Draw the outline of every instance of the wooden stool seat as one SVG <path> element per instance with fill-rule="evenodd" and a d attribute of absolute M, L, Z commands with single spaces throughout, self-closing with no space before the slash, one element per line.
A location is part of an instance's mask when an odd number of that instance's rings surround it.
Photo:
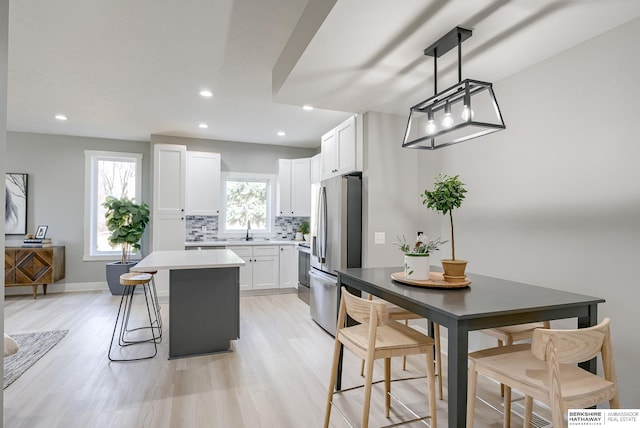
<path fill-rule="evenodd" d="M 510 345 L 517 341 L 528 339 L 531 339 L 533 332 L 536 328 L 550 328 L 549 320 L 544 322 L 540 322 L 521 324 L 490 329 L 481 330 L 483 333 L 493 337 L 503 342 L 504 345 Z"/>
<path fill-rule="evenodd" d="M 120 284 L 124 286 L 130 286 L 141 285 L 150 282 L 153 276 L 149 273 L 131 272 L 120 275 Z"/>
<path fill-rule="evenodd" d="M 441 361 L 441 351 L 440 328 L 439 324 L 434 323 L 433 331 L 435 345 L 435 361 L 437 384 L 437 389 L 438 399 L 443 400 L 442 370 Z M 423 317 L 397 305 L 386 302 L 387 306 L 388 314 L 389 319 L 395 321 L 404 321 L 404 325 L 407 326 L 409 320 L 423 319 Z M 403 355 L 402 369 L 406 371 L 406 362 L 407 356 Z M 365 363 L 363 358 L 361 365 L 361 370 L 360 375 L 364 376 Z M 368 299 L 371 300 L 373 296 L 370 293 Z"/>

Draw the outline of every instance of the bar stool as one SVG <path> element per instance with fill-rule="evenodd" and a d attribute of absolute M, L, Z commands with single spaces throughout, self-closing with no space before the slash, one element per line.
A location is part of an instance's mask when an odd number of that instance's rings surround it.
<path fill-rule="evenodd" d="M 150 293 L 154 310 L 155 316 L 156 314 L 156 319 L 155 323 L 159 330 L 159 335 L 161 339 L 162 336 L 162 327 L 161 306 L 160 306 L 156 287 L 155 280 L 155 275 L 157 272 L 157 270 L 150 270 L 142 272 L 152 275 L 151 282 Z"/>
<path fill-rule="evenodd" d="M 398 322 L 389 319 L 387 302 L 363 299 L 355 296 L 342 287 L 342 296 L 340 304 L 327 399 L 324 426 L 328 428 L 334 396 L 334 386 L 337 379 L 338 367 L 341 345 L 351 350 L 357 356 L 365 360 L 365 377 L 361 427 L 368 427 L 374 360 L 384 358 L 385 416 L 389 418 L 391 393 L 391 374 L 390 361 L 392 357 L 407 355 L 426 354 L 429 416 L 417 418 L 406 422 L 414 422 L 430 418 L 430 427 L 437 428 L 434 370 L 434 339 Z M 353 326 L 345 326 L 346 314 L 361 324 Z"/>
<path fill-rule="evenodd" d="M 435 364 L 437 384 L 437 389 L 438 399 L 443 400 L 443 394 L 442 376 L 441 353 L 440 324 L 434 323 L 433 329 L 434 333 L 435 351 Z M 408 325 L 409 320 L 423 319 L 425 318 L 398 306 L 387 302 L 383 300 L 378 301 L 383 301 L 387 304 L 388 316 L 390 320 L 403 322 L 406 327 Z M 360 375 L 364 376 L 365 362 L 364 358 L 361 362 L 361 370 Z M 406 363 L 407 357 L 405 354 L 403 357 L 402 369 L 406 371 Z M 368 300 L 372 300 L 373 296 L 369 293 Z"/>
<path fill-rule="evenodd" d="M 152 283 L 154 276 L 150 273 L 129 272 L 120 276 L 120 283 L 124 288 L 113 331 L 108 354 L 109 361 L 134 361 L 152 358 L 157 354 L 157 345 L 161 339 L 161 321 L 159 317 L 159 308 L 157 304 L 157 292 L 154 298 Z M 115 335 L 119 325 L 118 345 L 122 348 L 132 345 L 147 343 L 153 343 L 154 351 L 152 355 L 134 358 L 114 358 L 111 356 Z M 137 285 L 142 285 L 144 293 L 149 325 L 141 326 L 133 328 L 129 328 L 129 322 L 134 298 L 135 290 Z M 150 337 L 139 339 L 133 339 L 129 337 L 134 331 L 150 329 Z M 152 318 L 152 313 L 155 314 Z"/>

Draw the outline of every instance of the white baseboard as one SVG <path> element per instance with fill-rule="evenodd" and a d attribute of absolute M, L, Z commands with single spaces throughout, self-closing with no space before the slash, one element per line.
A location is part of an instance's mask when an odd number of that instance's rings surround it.
<path fill-rule="evenodd" d="M 99 281 L 95 282 L 69 283 L 61 283 L 49 284 L 47 287 L 47 294 L 53 293 L 76 292 L 99 291 L 108 291 L 108 286 L 106 281 Z M 32 286 L 26 285 L 25 286 L 11 287 L 5 287 L 5 296 L 20 295 L 33 295 L 33 290 Z M 38 286 L 37 288 L 39 296 L 43 293 L 43 286 Z"/>

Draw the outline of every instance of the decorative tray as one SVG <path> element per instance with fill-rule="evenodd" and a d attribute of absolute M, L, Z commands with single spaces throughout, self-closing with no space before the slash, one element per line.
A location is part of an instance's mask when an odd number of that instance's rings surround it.
<path fill-rule="evenodd" d="M 430 272 L 429 276 L 430 276 L 429 280 L 417 280 L 407 279 L 404 274 L 404 272 L 391 273 L 391 278 L 396 281 L 406 284 L 416 286 L 432 288 L 447 288 L 445 289 L 461 288 L 469 286 L 471 282 L 468 277 L 454 281 L 450 280 L 446 281 L 443 278 L 443 273 L 439 272 Z"/>

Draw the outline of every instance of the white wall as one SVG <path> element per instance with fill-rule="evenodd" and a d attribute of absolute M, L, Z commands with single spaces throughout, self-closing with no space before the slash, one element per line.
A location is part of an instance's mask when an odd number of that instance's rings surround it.
<path fill-rule="evenodd" d="M 116 140 L 95 138 L 28 133 L 9 132 L 7 144 L 7 162 L 12 172 L 28 173 L 27 230 L 33 232 L 38 225 L 49 225 L 47 236 L 51 237 L 55 245 L 65 245 L 65 280 L 48 286 L 48 291 L 54 292 L 93 289 L 105 289 L 105 261 L 83 261 L 84 243 L 84 150 L 108 150 L 121 152 L 142 153 L 142 200 L 148 202 L 150 198 L 149 171 L 149 142 Z M 31 287 L 13 287 L 6 290 L 6 294 L 31 294 Z M 143 239 L 143 254 L 149 253 L 148 232 Z M 22 240 L 24 235 L 6 235 L 7 240 Z"/>
<path fill-rule="evenodd" d="M 372 112 L 363 114 L 364 121 L 363 204 L 363 266 L 368 267 L 372 266 L 383 267 L 398 266 L 402 264 L 402 254 L 392 242 L 397 242 L 397 236 L 413 237 L 421 226 L 416 204 L 419 193 L 417 185 L 418 162 L 416 152 L 403 149 L 400 146 L 407 118 Z M 374 235 L 377 231 L 385 234 L 386 244 L 374 244 Z"/>
<path fill-rule="evenodd" d="M 640 336 L 637 332 L 637 307 L 640 298 L 640 141 L 637 136 L 637 115 L 640 87 L 637 76 L 640 68 L 637 41 L 640 37 L 640 20 L 636 20 L 495 84 L 494 87 L 508 130 L 439 151 L 436 156 L 443 173 L 459 174 L 468 187 L 468 195 L 463 205 L 454 215 L 456 222 L 456 254 L 469 260 L 468 271 L 601 297 L 607 302 L 599 306 L 599 318 L 611 317 L 615 358 L 620 382 L 623 408 L 640 408 L 640 370 L 636 367 L 640 354 Z M 448 223 L 442 222 L 442 235 L 448 234 Z M 561 327 L 576 325 L 560 322 L 553 325 Z"/>

